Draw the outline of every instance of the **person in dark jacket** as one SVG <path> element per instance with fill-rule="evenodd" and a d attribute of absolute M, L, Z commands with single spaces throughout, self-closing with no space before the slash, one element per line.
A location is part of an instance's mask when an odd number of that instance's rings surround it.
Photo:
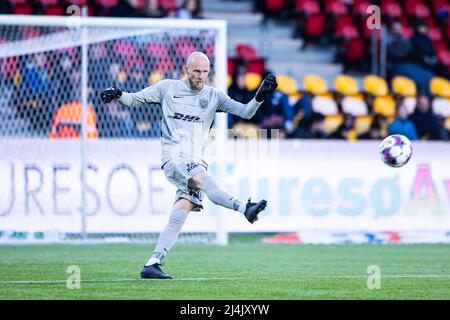
<path fill-rule="evenodd" d="M 411 117 L 411 119 L 415 125 L 417 131 L 420 139 L 433 140 L 444 140 L 444 129 L 441 124 L 437 116 L 435 115 L 430 106 L 430 101 L 427 95 L 423 94 L 419 94 L 417 101 L 417 105 L 414 112 Z"/>
<path fill-rule="evenodd" d="M 413 51 L 414 57 L 417 63 L 430 70 L 434 72 L 437 66 L 438 60 L 435 52 L 433 46 L 433 41 L 428 37 L 429 30 L 428 26 L 424 23 L 420 23 L 416 26 L 414 35 L 411 40 Z"/>
<path fill-rule="evenodd" d="M 388 36 L 388 43 L 387 50 L 388 58 L 389 62 L 395 64 L 404 63 L 410 61 L 413 53 L 412 49 L 412 44 L 410 40 L 405 37 L 403 24 L 399 21 L 394 21 L 391 26 L 389 35 Z"/>
<path fill-rule="evenodd" d="M 416 48 L 412 41 L 404 36 L 404 27 L 400 21 L 394 21 L 391 26 L 388 42 L 387 51 L 389 74 L 393 76 L 404 76 L 413 80 L 416 84 L 419 90 L 429 94 L 429 82 L 434 75 L 434 72 L 429 67 L 422 64 L 422 58 L 418 58 L 419 53 L 415 53 Z M 418 36 L 416 38 L 416 46 L 422 47 L 421 41 L 423 37 L 419 31 L 415 31 Z M 428 41 L 425 38 L 424 41 Z"/>

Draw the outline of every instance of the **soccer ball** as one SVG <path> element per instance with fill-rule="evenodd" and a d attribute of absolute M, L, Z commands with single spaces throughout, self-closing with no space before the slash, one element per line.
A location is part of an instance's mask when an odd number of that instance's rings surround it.
<path fill-rule="evenodd" d="M 379 153 L 381 158 L 384 163 L 392 167 L 402 167 L 408 162 L 412 155 L 412 145 L 409 139 L 402 135 L 394 134 L 396 135 L 391 135 L 385 138 L 380 145 L 379 149 Z"/>

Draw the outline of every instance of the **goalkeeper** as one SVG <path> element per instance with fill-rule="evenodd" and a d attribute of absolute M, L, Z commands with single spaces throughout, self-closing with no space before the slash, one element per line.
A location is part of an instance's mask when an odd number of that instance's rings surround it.
<path fill-rule="evenodd" d="M 228 112 L 245 119 L 252 118 L 261 104 L 267 96 L 277 88 L 276 77 L 272 74 L 268 75 L 262 82 L 254 98 L 246 105 L 233 100 L 223 92 L 205 84 L 210 70 L 210 62 L 207 56 L 200 52 L 194 52 L 189 55 L 186 65 L 182 68 L 187 74 L 187 78 L 182 80 L 163 80 L 136 93 L 122 92 L 118 87 L 112 87 L 101 92 L 102 101 L 106 103 L 116 100 L 124 106 L 131 107 L 144 103 L 161 103 L 163 114 L 161 129 L 162 157 L 162 168 L 166 177 L 177 189 L 174 205 L 167 225 L 159 236 L 156 246 L 152 255 L 140 272 L 141 278 L 171 279 L 171 277 L 163 272 L 160 267 L 161 261 L 175 243 L 189 212 L 194 211 L 200 211 L 202 207 L 203 193 L 215 204 L 237 211 L 241 212 L 250 223 L 254 223 L 258 218 L 258 214 L 266 208 L 267 200 L 262 200 L 253 204 L 249 198 L 247 203 L 238 200 L 221 190 L 214 178 L 207 173 L 208 165 L 205 161 L 203 156 L 209 133 L 216 111 Z"/>

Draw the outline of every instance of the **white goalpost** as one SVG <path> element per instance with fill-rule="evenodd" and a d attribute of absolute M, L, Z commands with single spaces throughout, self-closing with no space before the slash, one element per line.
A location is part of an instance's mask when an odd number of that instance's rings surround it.
<path fill-rule="evenodd" d="M 115 84 L 128 92 L 138 91 L 164 78 L 179 78 L 183 76 L 182 67 L 190 51 L 204 51 L 212 61 L 211 84 L 226 93 L 227 63 L 226 21 L 211 20 L 148 19 L 81 17 L 50 17 L 46 16 L 0 15 L 0 203 L 0 243 L 29 243 L 72 241 L 81 242 L 155 241 L 167 221 L 176 191 L 166 180 L 160 166 L 161 147 L 159 138 L 162 113 L 159 105 L 144 105 L 128 110 L 114 103 L 106 105 L 99 98 L 99 91 Z M 191 213 L 180 237 L 180 242 L 227 245 L 228 238 L 222 210 L 206 203 L 204 212 Z M 213 175 L 225 182 L 224 147 L 227 137 L 227 119 L 225 113 L 218 113 L 215 120 L 208 160 Z"/>

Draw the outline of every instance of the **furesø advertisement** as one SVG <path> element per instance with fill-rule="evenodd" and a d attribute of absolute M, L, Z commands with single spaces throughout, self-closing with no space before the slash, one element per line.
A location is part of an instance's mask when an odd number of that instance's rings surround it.
<path fill-rule="evenodd" d="M 228 232 L 291 232 L 301 230 L 364 230 L 375 231 L 450 230 L 450 144 L 443 142 L 413 142 L 413 154 L 409 163 L 401 168 L 388 167 L 380 159 L 378 152 L 379 142 L 355 142 L 287 140 L 239 140 L 226 142 L 223 158 L 219 159 L 213 143 L 208 149 L 209 172 L 223 190 L 242 201 L 266 199 L 269 205 L 255 224 L 249 224 L 240 213 L 226 209 L 219 215 L 219 207 L 211 204 L 205 195 L 203 211 L 190 214 L 183 231 L 215 231 L 220 223 Z M 159 140 L 108 140 L 88 141 L 82 154 L 79 140 L 69 140 L 3 139 L 2 144 L 0 179 L 0 230 L 80 232 L 83 224 L 87 232 L 160 232 L 167 221 L 177 190 L 167 181 L 161 168 L 161 148 Z M 81 154 L 85 155 L 85 193 L 81 193 Z M 86 216 L 82 222 L 83 198 Z M 223 161 L 222 172 L 218 160 Z"/>

